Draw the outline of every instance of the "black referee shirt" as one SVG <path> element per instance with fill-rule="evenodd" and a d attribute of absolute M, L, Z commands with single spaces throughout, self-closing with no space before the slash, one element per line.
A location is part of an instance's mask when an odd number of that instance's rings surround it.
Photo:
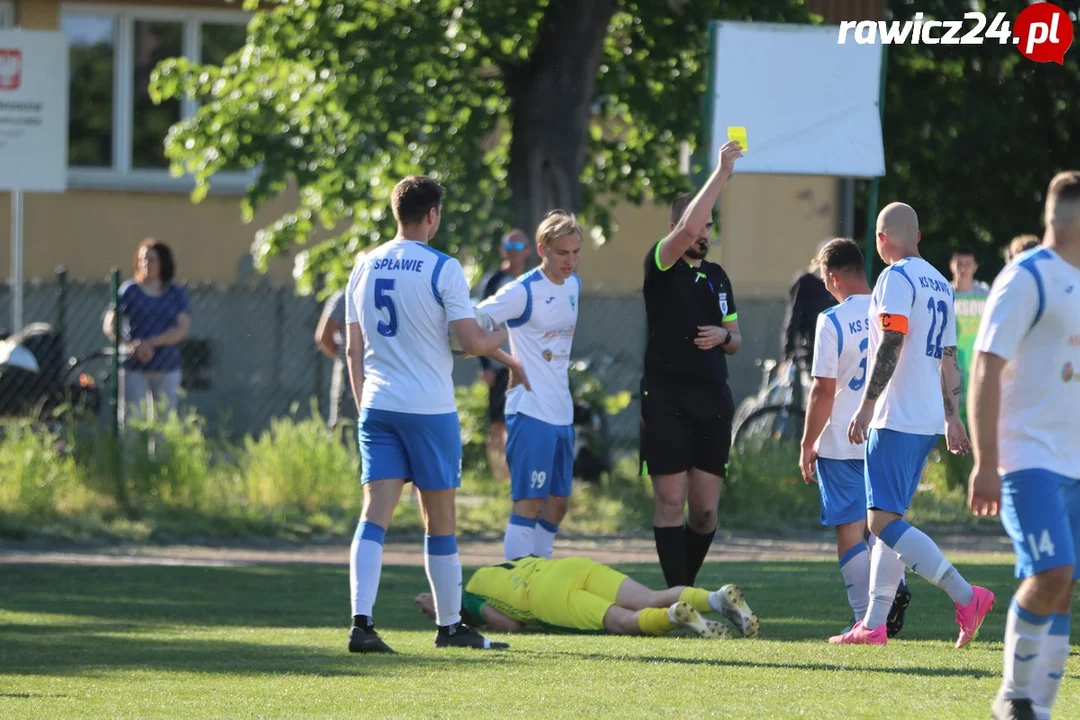
<path fill-rule="evenodd" d="M 643 289 L 647 316 L 648 338 L 645 360 L 645 377 L 686 383 L 722 384 L 727 382 L 728 374 L 726 355 L 720 346 L 704 351 L 693 344 L 699 333 L 698 326 L 722 326 L 723 322 L 738 319 L 735 299 L 729 278 L 720 265 L 703 260 L 696 269 L 680 258 L 673 267 L 663 270 L 659 265 L 659 241 L 650 250 L 645 260 Z"/>

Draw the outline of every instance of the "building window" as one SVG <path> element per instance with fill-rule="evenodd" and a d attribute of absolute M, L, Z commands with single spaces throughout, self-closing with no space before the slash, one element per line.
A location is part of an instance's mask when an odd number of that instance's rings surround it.
<path fill-rule="evenodd" d="M 193 185 L 190 178 L 171 178 L 163 143 L 171 125 L 193 114 L 198 107 L 193 101 L 176 99 L 154 104 L 149 93 L 150 76 L 157 64 L 166 58 L 184 56 L 194 61 L 220 64 L 233 52 L 244 46 L 248 14 L 234 11 L 169 9 L 134 6 L 112 6 L 75 2 L 62 4 L 61 27 L 70 42 L 69 183 L 76 187 L 187 191 Z M 254 174 L 236 166 L 217 174 L 211 184 L 215 189 L 240 190 L 253 180 Z"/>

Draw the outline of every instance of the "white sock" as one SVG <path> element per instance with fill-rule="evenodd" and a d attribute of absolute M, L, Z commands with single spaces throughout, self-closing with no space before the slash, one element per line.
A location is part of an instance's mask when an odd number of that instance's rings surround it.
<path fill-rule="evenodd" d="M 972 587 L 945 557 L 931 538 L 901 519 L 896 519 L 883 529 L 880 537 L 883 542 L 891 547 L 898 553 L 905 565 L 925 579 L 944 590 L 956 604 L 963 606 L 972 602 L 974 595 Z"/>
<path fill-rule="evenodd" d="M 1055 703 L 1060 685 L 1064 676 L 1066 663 L 1070 654 L 1071 615 L 1067 614 L 1055 614 L 1052 620 L 1049 632 L 1043 642 L 1041 651 L 1037 660 L 1030 686 L 1031 690 L 1030 697 L 1036 707 L 1037 713 L 1045 713 L 1044 717 L 1049 717 L 1049 713 Z"/>
<path fill-rule="evenodd" d="M 371 617 L 379 586 L 383 556 L 383 547 L 386 530 L 371 521 L 365 521 L 358 524 L 351 546 L 350 569 L 350 581 L 352 589 L 352 614 Z"/>
<path fill-rule="evenodd" d="M 550 523 L 543 519 L 538 519 L 535 531 L 535 539 L 534 554 L 542 558 L 551 559 L 553 552 L 553 545 L 558 529 L 558 525 Z"/>
<path fill-rule="evenodd" d="M 887 621 L 903 571 L 903 563 L 895 551 L 883 542 L 876 542 L 871 553 L 869 602 L 863 621 L 863 626 L 870 631 L 882 625 Z"/>
<path fill-rule="evenodd" d="M 462 568 L 458 553 L 455 534 L 442 536 L 425 536 L 425 567 L 435 604 L 437 626 L 448 626 L 459 622 L 462 596 Z"/>
<path fill-rule="evenodd" d="M 860 621 L 864 619 L 869 601 L 870 571 L 870 554 L 865 543 L 861 543 L 850 548 L 839 561 L 841 573 L 846 587 L 848 601 L 853 612 L 855 621 Z"/>
<path fill-rule="evenodd" d="M 1004 641 L 1004 668 L 1001 695 L 1007 699 L 1031 699 L 1031 683 L 1044 640 L 1050 630 L 1052 615 L 1040 616 L 1026 610 L 1019 606 L 1014 595 L 1007 614 Z"/>
<path fill-rule="evenodd" d="M 504 537 L 504 556 L 507 561 L 527 556 L 534 552 L 535 542 L 535 532 L 537 521 L 532 518 L 528 518 L 511 513 Z"/>

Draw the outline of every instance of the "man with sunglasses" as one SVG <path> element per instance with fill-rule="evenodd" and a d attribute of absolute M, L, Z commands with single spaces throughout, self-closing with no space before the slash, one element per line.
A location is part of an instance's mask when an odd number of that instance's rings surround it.
<path fill-rule="evenodd" d="M 505 461 L 505 449 L 507 433 L 504 412 L 509 379 L 509 369 L 504 365 L 490 358 L 480 357 L 481 374 L 489 389 L 489 432 L 487 446 L 489 466 L 496 478 L 506 480 L 508 471 Z M 483 301 L 495 295 L 501 288 L 525 273 L 527 261 L 532 253 L 528 236 L 521 229 L 512 229 L 504 234 L 500 242 L 499 251 L 502 261 L 496 270 L 485 275 L 478 285 L 480 292 L 478 301 Z M 509 352 L 509 346 L 502 349 Z"/>
<path fill-rule="evenodd" d="M 654 535 L 658 556 L 668 587 L 693 584 L 712 543 L 716 530 L 718 501 L 730 450 L 734 404 L 728 384 L 727 355 L 734 354 L 742 343 L 732 285 L 722 266 L 706 261 L 711 233 L 713 208 L 742 151 L 738 142 L 728 142 L 720 149 L 718 165 L 696 196 L 685 192 L 672 203 L 670 233 L 650 248 L 645 259 L 643 291 L 647 318 L 648 338 L 641 389 L 641 475 L 650 475 L 655 492 Z"/>

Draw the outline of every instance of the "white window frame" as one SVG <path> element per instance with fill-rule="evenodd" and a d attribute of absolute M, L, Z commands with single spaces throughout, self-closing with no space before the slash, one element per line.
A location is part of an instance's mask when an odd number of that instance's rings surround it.
<path fill-rule="evenodd" d="M 228 9 L 197 9 L 71 2 L 63 2 L 60 8 L 61 19 L 66 15 L 97 16 L 111 19 L 115 22 L 112 125 L 112 168 L 68 166 L 68 186 L 74 188 L 162 192 L 190 192 L 194 187 L 194 179 L 189 175 L 174 178 L 167 169 L 141 169 L 133 167 L 134 82 L 133 77 L 134 23 L 141 21 L 179 22 L 183 25 L 183 55 L 197 64 L 201 59 L 201 25 L 206 24 L 246 24 L 252 17 L 250 13 Z M 240 194 L 257 179 L 258 169 L 246 171 L 220 171 L 210 178 L 210 194 Z M 190 117 L 198 107 L 196 102 L 187 98 L 181 98 L 181 119 Z"/>

